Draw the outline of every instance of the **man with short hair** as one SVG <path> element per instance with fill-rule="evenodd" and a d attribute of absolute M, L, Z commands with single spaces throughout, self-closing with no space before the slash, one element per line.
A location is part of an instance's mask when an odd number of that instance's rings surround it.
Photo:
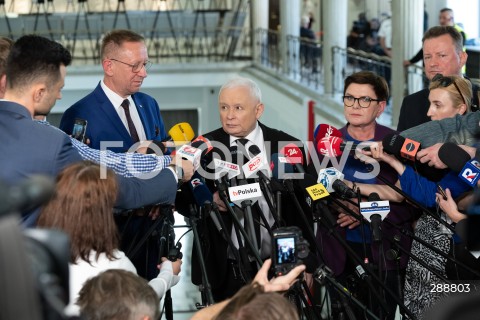
<path fill-rule="evenodd" d="M 250 158 L 249 151 L 255 145 L 270 165 L 272 155 L 282 153 L 281 148 L 290 142 L 301 144 L 299 140 L 282 131 L 270 128 L 259 122 L 265 108 L 262 102 L 261 91 L 255 82 L 246 78 L 236 78 L 226 82 L 220 89 L 218 99 L 218 105 L 222 127 L 211 132 L 202 135 L 211 141 L 214 146 L 224 146 L 223 150 L 230 150 L 225 155 L 228 161 L 234 161 L 230 153 L 234 153 L 241 164 L 244 157 Z M 243 238 L 239 242 L 236 232 L 232 232 L 233 218 L 226 212 L 227 208 L 220 198 L 218 190 L 211 177 L 205 177 L 213 195 L 213 201 L 218 205 L 227 235 L 232 241 L 234 248 L 230 247 L 228 242 L 216 228 L 211 219 L 207 219 L 202 227 L 205 254 L 206 270 L 211 285 L 214 301 L 220 301 L 230 297 L 234 294 L 245 284 L 244 274 L 239 270 L 245 270 L 248 276 L 253 276 L 257 268 L 240 258 L 236 255 Z M 258 240 L 258 253 L 261 259 L 269 257 L 271 253 L 271 239 L 268 229 L 275 225 L 275 216 L 270 212 L 265 194 L 252 205 L 253 220 L 255 221 L 255 233 Z M 292 198 L 286 195 L 282 197 L 282 218 L 287 226 L 296 225 L 304 230 L 313 225 L 305 226 L 298 209 L 294 209 Z M 201 285 L 202 277 L 195 253 L 192 258 L 192 282 L 197 285 Z M 295 156 L 305 161 L 305 154 L 301 145 Z M 246 183 L 247 179 L 239 179 L 233 178 L 231 182 Z M 243 209 L 235 208 L 237 216 L 243 217 Z M 303 235 L 311 244 L 314 240 L 310 238 L 308 233 L 304 231 Z M 309 272 L 313 272 L 314 264 L 306 262 Z M 207 155 L 204 162 L 210 165 L 211 159 Z M 252 252 L 249 261 L 254 261 Z M 223 154 L 222 150 L 218 150 L 218 154 Z M 261 216 L 265 217 L 264 221 Z"/>
<path fill-rule="evenodd" d="M 423 38 L 423 55 L 426 77 L 430 80 L 436 75 L 451 76 L 453 75 L 462 76 L 462 68 L 465 64 L 468 56 L 463 50 L 463 38 L 459 32 L 452 26 L 437 26 L 429 29 L 425 34 Z M 402 103 L 397 129 L 397 131 L 402 131 L 426 122 L 431 121 L 427 114 L 430 103 L 428 99 L 430 89 L 426 88 L 405 97 Z M 472 83 L 473 91 L 473 100 L 472 111 L 478 110 L 478 87 Z"/>
<path fill-rule="evenodd" d="M 80 312 L 82 319 L 89 320 L 119 319 L 132 320 L 156 320 L 160 317 L 159 306 L 160 299 L 152 288 L 148 285 L 147 281 L 129 271 L 117 269 L 113 269 L 105 271 L 94 277 L 87 280 L 80 291 L 77 303 L 80 307 Z"/>
<path fill-rule="evenodd" d="M 49 113 L 56 100 L 60 99 L 66 73 L 66 67 L 71 63 L 71 55 L 64 47 L 55 42 L 40 36 L 28 35 L 17 40 L 11 49 L 6 62 L 5 73 L 0 76 L 0 83 L 5 83 L 5 93 L 3 98 L 0 102 L 0 133 L 3 142 L 0 146 L 0 164 L 3 169 L 0 173 L 0 180 L 10 184 L 16 184 L 36 173 L 54 178 L 65 166 L 83 159 L 72 146 L 70 138 L 60 131 L 33 121 L 34 116 L 44 116 Z M 148 179 L 126 178 L 119 176 L 119 190 L 116 204 L 116 208 L 124 210 L 157 203 L 171 204 L 175 198 L 177 179 L 174 173 L 170 170 L 164 170 L 157 175 Z M 24 226 L 33 226 L 36 221 L 38 210 L 22 212 Z M 193 173 L 193 165 L 190 170 L 185 166 L 187 174 L 185 178 L 189 179 Z"/>
<path fill-rule="evenodd" d="M 147 49 L 143 37 L 129 30 L 113 30 L 104 36 L 101 46 L 101 56 L 104 75 L 103 79 L 92 92 L 67 109 L 61 119 L 60 128 L 68 134 L 72 133 L 75 118 L 80 118 L 87 121 L 86 137 L 90 140 L 90 147 L 100 150 L 102 141 L 112 141 L 119 142 L 121 146 L 112 146 L 108 149 L 117 152 L 126 152 L 135 143 L 148 140 L 165 140 L 167 136 L 158 104 L 152 97 L 139 91 L 144 80 L 147 76 L 147 70 L 152 63 L 148 60 Z"/>

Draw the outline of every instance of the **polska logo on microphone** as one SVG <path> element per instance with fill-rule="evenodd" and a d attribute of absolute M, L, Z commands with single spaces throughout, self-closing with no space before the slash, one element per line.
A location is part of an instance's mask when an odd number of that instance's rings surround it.
<path fill-rule="evenodd" d="M 232 194 L 235 196 L 245 195 L 257 193 L 260 191 L 255 187 L 251 187 L 248 189 L 239 189 L 235 191 L 232 191 Z"/>

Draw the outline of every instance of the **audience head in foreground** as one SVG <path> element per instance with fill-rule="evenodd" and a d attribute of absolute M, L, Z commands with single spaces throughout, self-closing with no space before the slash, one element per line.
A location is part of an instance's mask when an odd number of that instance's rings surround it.
<path fill-rule="evenodd" d="M 159 318 L 159 300 L 157 295 L 153 289 L 149 286 L 146 280 L 128 271 L 115 269 L 111 269 L 103 272 L 87 281 L 81 290 L 77 303 L 80 307 L 82 318 L 86 320 L 116 320 L 120 319 L 131 320 L 154 320 Z"/>

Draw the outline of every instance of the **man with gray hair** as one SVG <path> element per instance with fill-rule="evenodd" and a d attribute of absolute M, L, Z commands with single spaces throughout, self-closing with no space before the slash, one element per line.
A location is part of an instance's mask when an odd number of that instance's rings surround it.
<path fill-rule="evenodd" d="M 246 78 L 236 78 L 224 83 L 219 92 L 218 105 L 222 127 L 203 135 L 215 146 L 223 146 L 208 153 L 204 163 L 209 164 L 213 161 L 211 154 L 225 156 L 222 160 L 244 163 L 242 159 L 248 160 L 258 154 L 270 165 L 273 155 L 285 152 L 281 148 L 290 142 L 296 143 L 297 157 L 305 163 L 305 153 L 300 141 L 284 132 L 270 128 L 259 122 L 265 107 L 262 102 L 261 91 L 255 82 Z M 256 271 L 258 266 L 251 262 L 255 259 L 239 259 L 238 252 L 242 252 L 242 243 L 244 239 L 232 229 L 233 219 L 227 212 L 227 207 L 222 201 L 213 177 L 208 176 L 206 182 L 213 194 L 213 200 L 220 210 L 227 235 L 222 236 L 215 227 L 211 219 L 207 219 L 201 229 L 207 273 L 212 289 L 214 301 L 220 301 L 230 297 L 252 278 Z M 279 225 L 278 218 L 269 208 L 267 201 L 268 196 L 264 194 L 252 205 L 253 220 L 261 223 L 255 223 L 255 236 L 258 241 L 257 253 L 263 261 L 271 255 L 271 228 Z M 304 230 L 305 226 L 297 210 L 293 208 L 293 200 L 288 196 L 282 196 L 282 218 L 287 226 L 294 225 L 298 226 Z M 199 264 L 194 253 L 192 264 L 192 282 L 197 285 L 201 285 L 202 277 Z M 229 180 L 231 185 L 241 185 L 252 181 L 249 179 L 242 179 L 238 176 Z M 235 213 L 242 222 L 244 212 L 236 207 Z M 255 256 L 252 252 L 248 252 L 250 258 Z M 304 236 L 308 236 L 307 232 L 303 232 Z M 312 243 L 313 239 L 307 239 Z"/>

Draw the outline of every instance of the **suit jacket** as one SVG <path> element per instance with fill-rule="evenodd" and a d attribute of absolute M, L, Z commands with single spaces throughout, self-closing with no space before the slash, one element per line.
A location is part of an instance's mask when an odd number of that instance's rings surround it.
<path fill-rule="evenodd" d="M 227 249 L 228 245 L 215 227 L 210 218 L 202 220 L 200 228 L 202 247 L 206 264 L 207 274 L 213 291 L 218 290 L 222 291 L 222 285 L 224 285 L 228 267 L 227 254 Z M 267 127 L 259 122 L 259 124 L 262 130 L 265 142 L 271 142 L 271 148 L 270 152 L 267 156 L 269 163 L 271 155 L 278 153 L 278 142 L 283 141 L 299 141 L 299 140 L 281 131 Z M 291 200 L 287 196 L 283 196 L 283 202 L 282 217 L 287 226 L 296 225 L 304 230 L 305 226 L 300 216 L 294 208 Z M 218 142 L 228 147 L 230 146 L 229 135 L 221 128 L 203 135 L 211 141 Z M 198 285 L 202 283 L 201 272 L 197 258 L 197 254 L 193 252 L 192 259 L 192 282 Z M 222 213 L 221 217 L 226 227 L 227 232 L 229 235 L 232 227 L 232 219 L 228 213 Z M 212 193 L 216 191 L 211 180 L 206 182 L 211 189 Z M 308 239 L 307 233 L 303 231 L 303 236 Z M 305 160 L 305 154 L 302 147 L 303 159 Z M 211 163 L 207 159 L 206 164 Z M 313 225 L 311 221 L 310 227 Z"/>
<path fill-rule="evenodd" d="M 417 92 L 407 96 L 403 99 L 401 107 L 397 129 L 400 132 L 419 125 L 430 121 L 431 119 L 427 115 L 430 104 L 428 97 L 429 95 L 429 89 L 424 89 Z M 479 91 L 479 87 L 472 83 L 473 96 L 472 99 L 472 105 L 471 107 L 472 111 L 477 111 L 479 106 Z M 465 79 L 469 80 L 468 78 Z"/>
<path fill-rule="evenodd" d="M 78 152 L 74 149 L 68 136 L 56 129 L 35 122 L 26 108 L 19 104 L 7 101 L 0 101 L 0 135 L 2 139 L 0 146 L 0 165 L 2 169 L 0 173 L 1 182 L 11 185 L 16 185 L 32 175 L 39 174 L 55 178 L 62 169 L 71 164 L 82 160 Z M 163 170 L 158 174 L 150 179 L 118 177 L 119 188 L 116 206 L 119 209 L 131 209 L 155 203 L 173 203 L 176 192 L 176 179 L 170 170 Z M 34 226 L 39 210 L 22 212 L 25 226 Z"/>
<path fill-rule="evenodd" d="M 90 141 L 90 146 L 95 149 L 100 149 L 100 141 L 119 141 L 123 142 L 123 147 L 108 148 L 115 152 L 125 152 L 134 144 L 128 131 L 125 127 L 114 107 L 106 95 L 99 82 L 95 90 L 77 102 L 65 111 L 61 119 L 60 128 L 65 132 L 70 135 L 72 131 L 75 118 L 81 118 L 87 120 L 86 136 Z M 139 92 L 132 95 L 133 102 L 134 101 L 145 131 L 147 140 L 164 140 L 167 136 L 164 125 L 157 102 L 150 95 Z"/>

